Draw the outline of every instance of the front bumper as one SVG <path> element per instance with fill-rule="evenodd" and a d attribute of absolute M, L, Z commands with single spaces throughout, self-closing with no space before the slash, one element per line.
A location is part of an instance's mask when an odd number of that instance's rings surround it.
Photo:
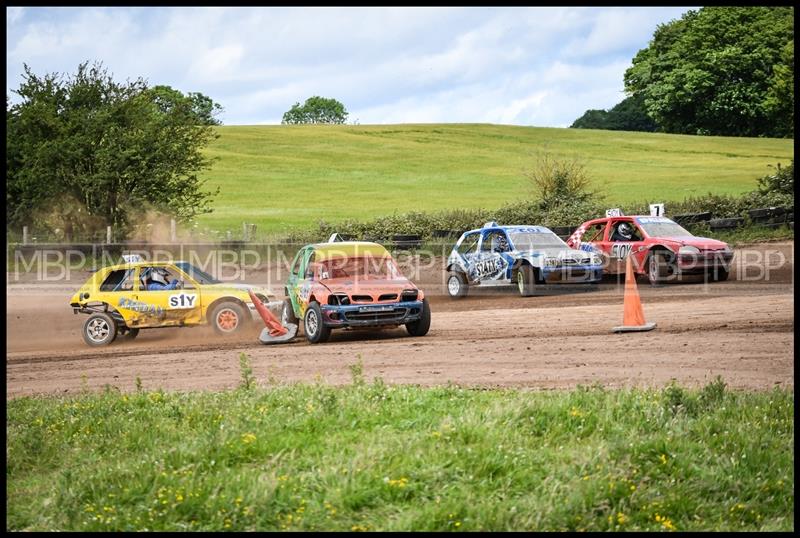
<path fill-rule="evenodd" d="M 546 267 L 541 269 L 541 276 L 546 283 L 594 283 L 602 280 L 603 270 L 602 265 L 561 265 L 563 266 Z"/>
<path fill-rule="evenodd" d="M 729 270 L 732 263 L 733 255 L 733 251 L 702 251 L 698 254 L 682 254 L 677 256 L 677 266 L 681 273 L 700 273 L 709 271 L 718 268 Z"/>
<path fill-rule="evenodd" d="M 354 327 L 373 327 L 388 325 L 400 325 L 418 320 L 422 314 L 423 306 L 423 301 L 408 301 L 404 302 L 340 305 L 322 305 L 323 324 L 327 327 L 333 328 Z"/>

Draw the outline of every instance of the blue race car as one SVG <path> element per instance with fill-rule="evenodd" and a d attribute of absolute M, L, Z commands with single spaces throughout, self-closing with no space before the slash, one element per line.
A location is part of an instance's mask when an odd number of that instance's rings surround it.
<path fill-rule="evenodd" d="M 603 261 L 599 255 L 571 248 L 551 230 L 542 226 L 500 226 L 495 222 L 488 222 L 482 228 L 465 232 L 458 240 L 447 260 L 446 269 L 448 273 L 447 290 L 451 298 L 460 298 L 466 296 L 470 286 L 517 285 L 520 293 L 523 297 L 535 295 L 536 285 L 553 282 L 596 283 L 602 279 Z"/>

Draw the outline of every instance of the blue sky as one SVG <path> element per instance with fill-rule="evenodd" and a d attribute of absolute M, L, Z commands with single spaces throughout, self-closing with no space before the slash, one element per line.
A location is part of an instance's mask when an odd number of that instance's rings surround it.
<path fill-rule="evenodd" d="M 348 122 L 361 124 L 467 122 L 566 127 L 589 108 L 609 108 L 623 99 L 623 74 L 638 50 L 647 46 L 657 25 L 679 18 L 690 7 L 646 8 L 399 8 L 59 8 L 7 7 L 7 94 L 17 101 L 11 90 L 19 86 L 25 62 L 38 74 L 56 72 L 72 74 L 83 60 L 101 60 L 117 81 L 144 77 L 150 85 L 165 84 L 185 92 L 203 92 L 226 109 L 220 117 L 226 125 L 276 124 L 292 105 L 314 95 L 336 98 L 349 110 Z"/>

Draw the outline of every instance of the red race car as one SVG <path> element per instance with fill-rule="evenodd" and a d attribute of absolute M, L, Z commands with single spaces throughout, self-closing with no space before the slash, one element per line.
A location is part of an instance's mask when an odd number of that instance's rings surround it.
<path fill-rule="evenodd" d="M 681 274 L 707 274 L 712 281 L 725 281 L 728 277 L 733 256 L 730 246 L 722 241 L 695 236 L 670 219 L 662 216 L 614 216 L 590 220 L 579 226 L 567 240 L 567 244 L 573 248 L 598 253 L 604 258 L 606 275 L 625 273 L 627 255 L 633 255 L 633 266 L 636 274 L 646 274 L 652 285 L 678 279 Z"/>

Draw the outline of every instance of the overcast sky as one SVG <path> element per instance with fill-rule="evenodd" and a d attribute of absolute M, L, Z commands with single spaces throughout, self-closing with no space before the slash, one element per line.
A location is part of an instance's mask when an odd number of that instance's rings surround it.
<path fill-rule="evenodd" d="M 165 84 L 185 92 L 204 92 L 224 107 L 223 124 L 279 124 L 284 111 L 313 95 L 339 99 L 349 111 L 348 121 L 362 124 L 464 122 L 567 127 L 588 108 L 608 109 L 623 99 L 623 74 L 638 50 L 647 46 L 657 25 L 678 18 L 691 8 L 288 8 L 7 8 L 7 92 L 14 103 L 18 98 L 10 91 L 19 87 L 25 62 L 39 75 L 55 72 L 73 74 L 82 60 L 101 60 L 118 82 L 143 76 L 151 85 Z"/>

